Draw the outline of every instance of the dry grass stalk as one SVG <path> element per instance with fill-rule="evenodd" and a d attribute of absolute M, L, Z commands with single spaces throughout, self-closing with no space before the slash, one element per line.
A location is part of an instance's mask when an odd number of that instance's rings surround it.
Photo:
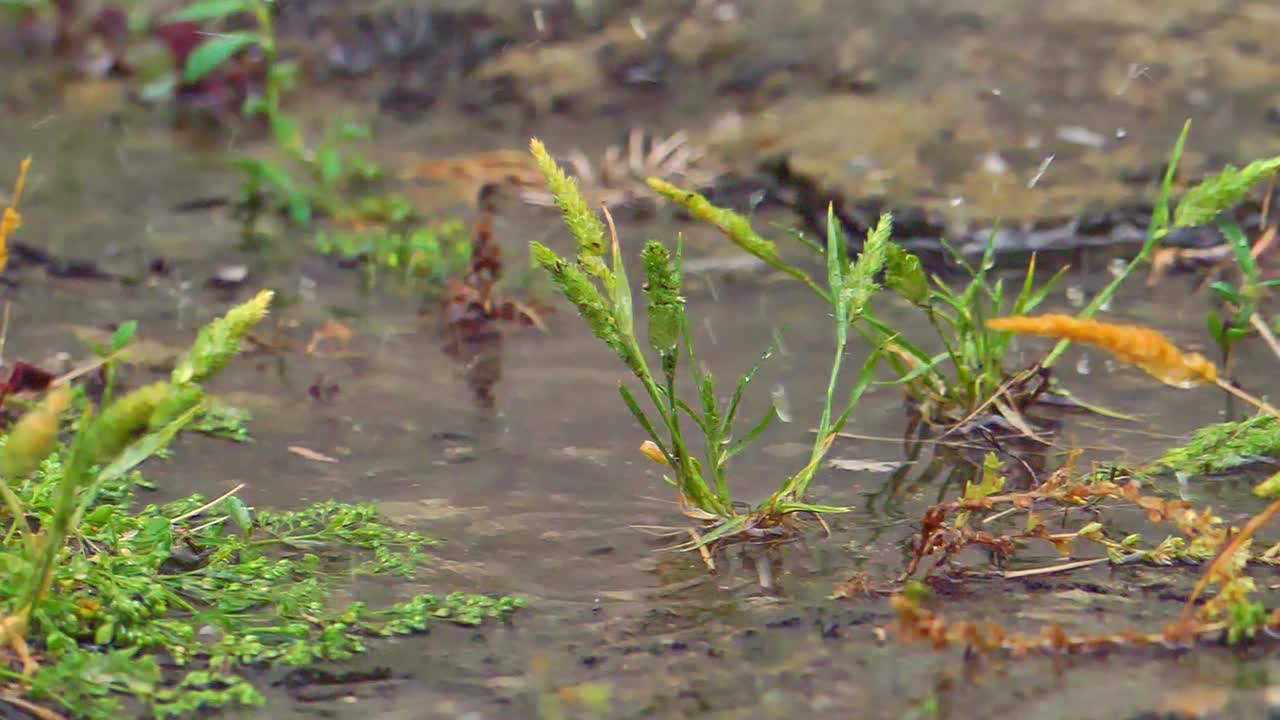
<path fill-rule="evenodd" d="M 1245 525 L 1218 554 L 1203 574 L 1185 603 L 1181 621 L 1185 622 L 1190 618 L 1194 603 L 1210 582 L 1223 579 L 1223 574 L 1235 555 L 1254 534 L 1280 511 L 1280 500 L 1275 500 L 1265 510 L 1252 518 Z"/>
<path fill-rule="evenodd" d="M 19 173 L 15 185 L 15 189 L 8 206 L 0 217 L 0 272 L 4 269 L 7 263 L 7 241 L 9 236 L 21 226 L 21 216 L 17 210 L 23 191 L 31 163 L 31 157 L 27 156 L 21 163 Z"/>

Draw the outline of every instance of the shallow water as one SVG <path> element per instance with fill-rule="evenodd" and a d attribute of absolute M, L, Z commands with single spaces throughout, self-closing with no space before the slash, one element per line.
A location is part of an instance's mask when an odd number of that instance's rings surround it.
<path fill-rule="evenodd" d="M 35 154 L 21 240 L 67 258 L 89 259 L 137 283 L 47 277 L 40 268 L 16 268 L 3 292 L 14 310 L 3 360 L 57 363 L 88 354 L 71 329 L 137 318 L 142 338 L 182 348 L 199 325 L 258 286 L 277 288 L 281 302 L 261 336 L 285 344 L 282 352 L 258 351 L 219 378 L 216 391 L 253 414 L 250 446 L 193 436 L 178 441 L 172 461 L 147 466 L 163 498 L 198 491 L 212 497 L 243 481 L 245 501 L 257 507 L 288 507 L 329 498 L 375 502 L 396 522 L 448 541 L 415 582 L 354 584 L 349 593 L 381 599 L 455 588 L 526 596 L 531 606 L 506 625 L 437 629 L 429 635 L 379 643 L 356 667 L 390 667 L 392 680 L 290 690 L 276 670 L 261 677 L 271 705 L 242 717 L 533 717 L 556 689 L 600 680 L 613 686 L 613 717 L 782 717 L 799 713 L 865 718 L 948 717 L 1123 718 L 1204 704 L 1236 717 L 1265 713 L 1279 667 L 1266 646 L 1244 652 L 1120 650 L 1105 658 L 965 658 L 880 637 L 895 617 L 883 597 L 830 600 L 833 589 L 858 571 L 886 581 L 899 575 L 924 508 L 960 488 L 944 484 L 953 459 L 930 465 L 930 451 L 900 470 L 824 471 L 811 489 L 815 499 L 854 509 L 830 519 L 831 531 L 761 556 L 731 555 L 714 577 L 692 555 L 672 553 L 634 526 L 674 526 L 681 518 L 658 470 L 636 451 L 643 437 L 617 397 L 621 366 L 564 305 L 548 317 L 548 330 L 517 329 L 464 364 L 447 356 L 412 293 L 389 284 L 365 293 L 357 277 L 288 237 L 266 250 L 242 248 L 237 226 L 224 212 L 176 213 L 180 202 L 230 192 L 225 136 L 173 132 L 164 113 L 85 97 L 83 88 L 44 103 L 28 101 L 0 113 L 0 168 Z M 713 272 L 692 277 L 688 294 L 702 359 L 720 378 L 735 378 L 781 329 L 782 348 L 758 378 L 744 417 L 759 417 L 773 388 L 784 391 L 795 421 L 777 426 L 734 465 L 734 495 L 761 499 L 803 464 L 827 375 L 832 333 L 822 307 L 802 289 L 761 271 Z M 973 579 L 944 586 L 943 612 L 1033 632 L 1056 620 L 1072 632 L 1159 628 L 1175 616 L 1197 575 L 1194 568 L 1125 567 L 1010 580 Z M 1225 402 L 1212 390 L 1171 391 L 1095 353 L 1073 347 L 1059 365 L 1062 383 L 1084 398 L 1142 418 L 1132 424 L 1069 413 L 1047 465 L 1055 468 L 1068 448 L 1087 448 L 1086 461 L 1149 460 L 1196 428 L 1224 417 Z M 641 104 L 633 114 L 540 116 L 525 124 L 475 124 L 447 105 L 416 125 L 380 118 L 375 154 L 388 164 L 522 145 L 530 132 L 597 151 L 635 121 L 708 123 L 735 98 L 694 99 L 674 90 L 667 104 Z M 1027 56 L 1051 40 L 1082 58 L 1072 77 L 1149 59 L 1125 43 L 1080 44 L 1082 16 L 1132 41 L 1144 26 L 1206 21 L 1193 4 L 1171 3 L 1138 18 L 1111 18 L 1112 6 L 1078 1 L 1012 19 L 1009 3 L 971 3 L 952 18 L 973 17 L 986 50 Z M 1016 70 L 1013 60 L 965 67 L 963 81 L 999 86 L 1019 109 L 1041 101 L 1056 123 L 1148 131 L 1125 167 L 1157 164 L 1186 108 L 1154 98 L 1133 113 L 1081 104 L 1057 74 Z M 879 44 L 899 39 L 911 46 L 882 74 L 885 94 L 916 100 L 945 86 L 946 43 L 919 42 L 940 14 L 928 4 L 864 8 Z M 1109 317 L 1152 324 L 1190 350 L 1203 345 L 1204 298 L 1190 278 L 1176 277 L 1148 290 L 1136 279 L 1115 301 Z M 887 384 L 870 391 L 832 457 L 901 463 L 906 417 L 899 390 Z M 1196 153 L 1240 161 L 1247 133 L 1266 130 L 1254 112 L 1257 96 L 1213 75 L 1203 85 L 1234 100 L 1208 114 L 1213 127 L 1231 112 L 1242 133 L 1230 141 L 1207 131 L 1192 137 Z M 502 202 L 495 233 L 510 258 L 521 258 L 530 239 L 568 246 L 555 217 L 507 198 Z M 1245 478 L 1192 479 L 1188 497 L 1237 523 L 1260 508 Z M 714 236 L 661 214 L 619 228 L 632 257 L 643 240 L 684 232 L 695 257 L 724 253 Z M 312 331 L 336 317 L 355 331 L 349 357 L 323 358 L 301 352 Z M 1110 279 L 1103 256 L 1089 256 L 1086 271 L 1070 274 L 1049 304 L 1070 311 L 1069 287 L 1093 293 Z M 1265 392 L 1273 361 L 1260 346 L 1246 345 L 1237 361 L 1243 386 Z M 1202 37 L 1219 42 L 1268 5 L 1233 3 Z M 252 274 L 244 290 L 210 290 L 204 282 L 221 265 L 248 264 Z M 464 376 L 501 368 L 492 409 L 479 408 Z M 909 309 L 884 302 L 883 317 L 912 336 L 927 328 Z M 783 27 L 795 33 L 835 4 L 804 3 Z M 417 199 L 431 208 L 465 208 L 466 199 L 428 188 Z M 760 34 L 777 18 L 768 9 L 746 7 L 745 33 Z M 1051 548 L 1033 548 L 1017 557 L 1013 570 L 1058 562 Z M 1107 516 L 1117 530 L 1143 530 L 1142 518 L 1122 510 Z M 771 563 L 777 590 L 760 590 L 756 563 Z M 1020 340 L 1014 358 L 1031 361 L 1047 344 Z M 307 389 L 316 383 L 338 387 L 331 402 L 313 400 Z M 338 459 L 324 464 L 288 451 L 297 445 Z M 995 138 L 1008 128 L 957 112 Z M 166 276 L 146 272 L 157 256 L 171 267 Z M 322 108 L 345 102 L 338 92 L 313 101 Z M 1210 59 L 1229 51 L 1206 43 L 1197 47 Z M 866 350 L 856 349 L 846 369 L 853 376 Z M 150 372 L 137 367 L 126 380 L 141 383 Z M 1249 55 L 1271 62 L 1266 42 Z"/>

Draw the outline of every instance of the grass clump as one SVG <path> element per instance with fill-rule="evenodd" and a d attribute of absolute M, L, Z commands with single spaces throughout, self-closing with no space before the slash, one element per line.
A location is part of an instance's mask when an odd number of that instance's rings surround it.
<path fill-rule="evenodd" d="M 876 280 L 886 262 L 892 221 L 886 215 L 868 237 L 862 254 L 855 259 L 848 256 L 845 240 L 833 222 L 828 238 L 827 286 L 818 290 L 831 306 L 835 327 L 835 353 L 822 414 L 808 464 L 784 481 L 772 496 L 742 512 L 731 492 L 728 463 L 761 435 L 777 416 L 772 406 L 763 418 L 739 436 L 736 427 L 741 400 L 750 383 L 773 349 L 766 350 L 738 381 L 727 402 L 721 400 L 715 377 L 700 365 L 693 342 L 682 285 L 682 245 L 678 242 L 674 252 L 659 242 L 649 241 L 641 252 L 648 331 L 647 346 L 658 361 L 653 369 L 637 335 L 631 292 L 612 220 L 605 211 L 607 226 L 586 203 L 573 180 L 561 171 L 537 139 L 530 146 L 577 246 L 575 257 L 564 257 L 537 241 L 530 246 L 535 263 L 549 273 L 561 293 L 573 303 L 595 336 L 612 349 L 642 385 L 647 410 L 625 384 L 619 387 L 624 402 L 649 437 L 641 451 L 673 473 L 666 481 L 676 488 L 681 507 L 696 526 L 689 531 L 708 564 L 715 567 L 708 546 L 743 540 L 781 540 L 794 535 L 793 516 L 846 510 L 807 502 L 807 490 L 835 438 L 870 383 L 880 352 L 872 352 L 847 398 L 840 402 L 837 391 L 851 330 L 865 319 L 869 300 L 879 289 Z M 686 363 L 696 395 L 685 397 L 676 388 L 681 363 Z"/>
<path fill-rule="evenodd" d="M 990 242 L 978 267 L 971 266 L 952 248 L 954 258 L 971 276 L 970 282 L 958 291 L 938 276 L 929 277 L 918 257 L 887 240 L 877 248 L 864 244 L 864 256 L 870 247 L 881 256 L 880 261 L 866 265 L 884 271 L 885 286 L 924 313 L 935 330 L 944 352 L 932 355 L 877 316 L 869 305 L 870 295 L 859 298 L 860 333 L 873 345 L 886 348 L 887 361 L 896 368 L 899 383 L 918 408 L 916 420 L 953 426 L 961 424 L 991 408 L 1024 432 L 1033 434 L 1022 413 L 1044 388 L 1035 368 L 1015 374 L 1004 369 L 1008 338 L 986 330 L 984 320 L 1007 311 L 1022 312 L 1035 308 L 1044 300 L 1062 273 L 1037 288 L 1034 257 L 1018 292 L 1010 304 L 1003 279 L 993 279 L 994 244 Z M 713 224 L 742 249 L 804 284 L 830 303 L 830 293 L 816 283 L 806 271 L 782 261 L 774 243 L 759 236 L 744 216 L 715 206 L 701 196 L 657 179 L 650 179 L 650 187 L 697 218 Z M 804 244 L 825 259 L 829 249 L 799 238 Z M 872 287 L 875 276 L 858 278 L 853 287 Z"/>

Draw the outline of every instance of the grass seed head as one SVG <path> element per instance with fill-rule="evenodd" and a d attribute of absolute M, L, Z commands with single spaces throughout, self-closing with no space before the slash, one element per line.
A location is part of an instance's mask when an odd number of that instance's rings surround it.
<path fill-rule="evenodd" d="M 1214 384 L 1218 378 L 1218 370 L 1213 362 L 1199 353 L 1184 353 L 1161 333 L 1148 327 L 1116 324 L 1058 314 L 1047 314 L 1038 316 L 1005 317 L 992 319 L 987 322 L 987 327 L 994 330 L 1064 339 L 1100 347 L 1122 360 L 1143 370 L 1160 381 L 1175 387 L 1186 388 L 1202 384 Z"/>
<path fill-rule="evenodd" d="M 6 444 L 0 458 L 0 467 L 3 471 L 5 479 L 11 481 L 25 476 L 34 470 L 52 451 L 56 443 L 62 415 L 70 404 L 71 391 L 64 385 L 55 388 L 48 393 L 41 405 L 25 414 L 10 430 Z"/>

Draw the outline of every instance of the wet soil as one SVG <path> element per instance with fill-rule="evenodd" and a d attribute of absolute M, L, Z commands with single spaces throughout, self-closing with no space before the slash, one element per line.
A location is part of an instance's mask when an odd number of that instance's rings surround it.
<path fill-rule="evenodd" d="M 329 498 L 376 502 L 394 521 L 448 541 L 414 582 L 361 582 L 347 592 L 373 601 L 457 589 L 524 595 L 531 605 L 510 622 L 379 643 L 355 664 L 260 676 L 269 708 L 228 715 L 257 718 L 518 718 L 592 715 L 574 689 L 606 682 L 614 702 L 600 717 L 931 717 L 1138 718 L 1203 713 L 1256 718 L 1276 710 L 1275 649 L 1120 649 L 1105 657 L 972 658 L 903 645 L 880 630 L 894 618 L 885 598 L 828 599 L 855 572 L 888 582 L 900 573 L 925 506 L 957 493 L 974 458 L 933 448 L 904 465 L 902 395 L 891 385 L 871 390 L 833 457 L 890 463 L 864 471 L 825 470 L 811 489 L 815 499 L 854 509 L 831 519 L 831 533 L 765 553 L 733 553 L 713 576 L 692 555 L 672 553 L 634 526 L 678 525 L 675 499 L 637 449 L 642 437 L 615 394 L 622 368 L 565 306 L 549 317 L 548 331 L 515 330 L 461 361 L 447 356 L 415 293 L 386 284 L 368 292 L 355 274 L 308 250 L 308 238 L 283 234 L 270 246 L 244 246 L 236 222 L 222 212 L 178 213 L 177 205 L 233 189 L 225 135 L 173 130 L 166 111 L 133 106 L 98 86 L 61 83 L 48 67 L 9 83 L 2 96 L 23 100 L 0 113 L 0 168 L 35 154 L 20 239 L 66 263 L 90 263 L 108 277 L 51 271 L 48 263 L 16 262 L 0 291 L 14 312 L 4 359 L 55 365 L 88 354 L 77 329 L 137 318 L 144 340 L 181 348 L 195 328 L 259 286 L 276 288 L 281 302 L 260 336 L 266 346 L 218 380 L 216 391 L 253 415 L 251 445 L 184 436 L 170 461 L 147 466 L 159 497 L 219 493 L 242 481 L 251 506 L 288 507 Z M 1030 12 L 1022 2 L 870 3 L 800 2 L 788 13 L 771 4 L 700 3 L 672 26 L 675 70 L 655 89 L 593 76 L 547 91 L 566 75 L 511 76 L 568 47 L 570 66 L 625 44 L 613 34 L 639 12 L 658 26 L 675 15 L 659 4 L 624 9 L 560 42 L 495 49 L 412 119 L 378 110 L 379 92 L 414 79 L 412 66 L 377 67 L 365 82 L 326 84 L 297 109 L 320 116 L 339 109 L 375 117 L 376 158 L 391 167 L 486 150 L 522 148 L 534 132 L 553 147 L 600 153 L 630 127 L 692 130 L 726 169 L 750 177 L 772 156 L 835 196 L 979 217 L 1054 218 L 1151 199 L 1152 178 L 1185 115 L 1197 119 L 1189 154 L 1191 172 L 1250 159 L 1275 144 L 1267 92 L 1280 67 L 1263 29 L 1276 12 L 1266 3 L 1108 5 L 1074 0 Z M 704 361 L 723 378 L 746 369 L 779 329 L 783 349 L 762 374 L 745 412 L 758 417 L 775 391 L 794 416 L 735 464 L 734 492 L 747 500 L 763 497 L 804 462 L 832 344 L 825 312 L 806 292 L 762 271 L 722 264 L 723 242 L 660 211 L 620 227 L 624 248 L 682 232 L 707 271 L 692 276 L 688 296 Z M 1127 566 L 1015 580 L 979 577 L 937 583 L 940 611 L 1033 633 L 1056 621 L 1073 633 L 1160 628 L 1180 611 L 1198 568 Z M 1211 389 L 1171 392 L 1089 350 L 1073 348 L 1060 365 L 1060 380 L 1080 396 L 1141 418 L 1133 423 L 1068 413 L 1047 467 L 1078 446 L 1090 461 L 1149 460 L 1200 426 L 1226 418 L 1227 404 Z M 1113 303 L 1108 317 L 1152 324 L 1187 349 L 1203 349 L 1205 300 L 1188 276 L 1150 288 L 1134 281 Z M 528 240 L 568 244 L 554 216 L 507 196 L 494 232 L 510 258 L 522 258 Z M 1248 477 L 1191 478 L 1186 497 L 1237 524 L 1261 508 Z M 1106 249 L 1082 254 L 1051 305 L 1068 311 L 1111 279 Z M 302 352 L 312 332 L 332 318 L 353 328 L 349 357 L 319 357 Z M 1274 361 L 1261 346 L 1245 345 L 1236 363 L 1243 386 L 1266 393 Z M 467 195 L 425 184 L 414 198 L 422 209 L 471 215 Z M 497 376 L 492 410 L 478 407 L 466 380 L 478 373 Z M 885 301 L 884 318 L 909 334 L 926 334 L 911 309 Z M 234 264 L 250 267 L 242 288 L 211 288 L 208 279 Z M 1112 509 L 1106 520 L 1118 531 L 1152 531 L 1133 511 Z M 1028 548 L 1013 569 L 1055 564 L 1053 548 Z M 797 215 L 762 205 L 759 225 L 798 223 Z M 1014 360 L 1032 361 L 1046 345 L 1019 341 Z M 777 587 L 765 592 L 757 582 L 760 563 L 770 563 Z M 297 445 L 339 459 L 323 464 L 287 451 Z M 1024 187 L 1048 154 L 1056 158 L 1034 189 Z M 137 366 L 124 379 L 145 382 L 157 369 Z M 1268 595 L 1278 580 L 1266 569 L 1257 576 Z M 651 58 L 654 48 L 641 42 L 631 58 Z M 989 570 L 985 557 L 971 553 L 967 565 Z M 547 295 L 536 282 L 520 291 Z"/>

